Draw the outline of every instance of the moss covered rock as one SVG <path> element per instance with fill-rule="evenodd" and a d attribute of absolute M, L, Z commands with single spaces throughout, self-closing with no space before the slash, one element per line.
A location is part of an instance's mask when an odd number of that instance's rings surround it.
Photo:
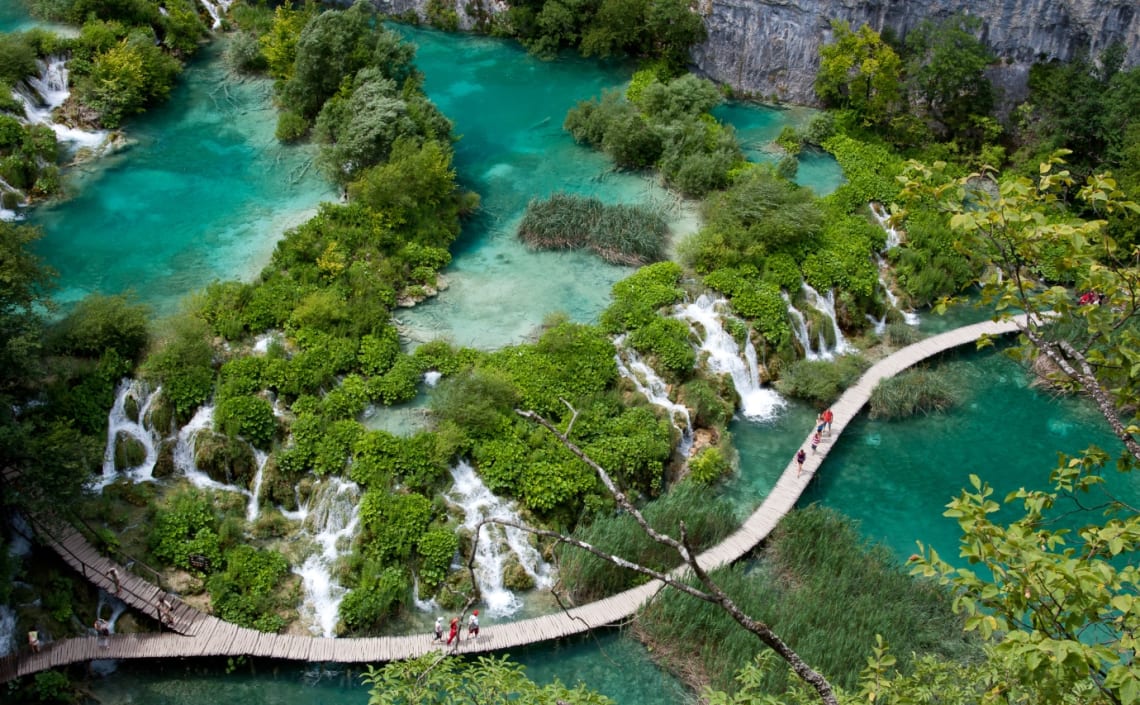
<path fill-rule="evenodd" d="M 195 438 L 195 465 L 212 479 L 218 482 L 249 488 L 256 473 L 257 464 L 251 447 L 245 442 L 212 432 L 203 431 Z"/>
<path fill-rule="evenodd" d="M 165 440 L 158 447 L 156 462 L 152 471 L 152 476 L 156 478 L 164 478 L 173 475 L 176 469 L 174 461 L 174 450 L 176 443 L 174 440 Z"/>
<path fill-rule="evenodd" d="M 121 430 L 115 437 L 114 461 L 116 470 L 121 471 L 139 466 L 146 460 L 146 448 L 139 440 Z"/>

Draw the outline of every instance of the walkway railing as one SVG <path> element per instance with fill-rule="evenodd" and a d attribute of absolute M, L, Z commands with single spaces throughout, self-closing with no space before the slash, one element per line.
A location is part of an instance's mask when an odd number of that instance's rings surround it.
<path fill-rule="evenodd" d="M 245 655 L 314 662 L 380 662 L 410 658 L 443 648 L 429 634 L 385 637 L 339 639 L 265 633 L 232 625 L 179 602 L 175 610 L 175 634 L 136 634 L 66 639 L 46 646 L 37 654 L 22 651 L 0 660 L 0 683 L 48 668 L 96 659 L 155 658 Z M 977 323 L 937 335 L 906 347 L 876 363 L 831 407 L 834 415 L 830 439 L 805 461 L 803 474 L 791 458 L 771 492 L 735 533 L 697 557 L 706 571 L 727 565 L 748 553 L 772 531 L 786 513 L 790 512 L 840 435 L 867 402 L 877 383 L 934 355 L 982 338 L 1015 332 L 1024 316 L 1015 320 Z M 495 651 L 577 634 L 628 618 L 664 586 L 657 580 L 631 590 L 562 612 L 500 625 L 485 625 L 477 641 L 461 641 L 459 653 Z M 157 619 L 162 590 L 101 555 L 73 528 L 67 527 L 63 536 L 44 537 L 57 552 L 94 584 L 109 592 L 115 591 L 107 572 L 115 566 L 121 579 L 121 597 L 135 608 Z M 813 427 L 802 445 L 809 445 Z"/>

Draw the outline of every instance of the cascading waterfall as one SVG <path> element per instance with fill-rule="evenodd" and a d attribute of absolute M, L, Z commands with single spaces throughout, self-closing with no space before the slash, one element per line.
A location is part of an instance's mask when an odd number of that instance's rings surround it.
<path fill-rule="evenodd" d="M 54 122 L 53 112 L 67 100 L 70 95 L 68 73 L 65 57 L 60 56 L 52 56 L 45 60 L 36 60 L 39 71 L 37 76 L 25 78 L 25 83 L 30 90 L 25 90 L 20 85 L 13 92 L 13 97 L 23 104 L 28 122 L 32 124 L 41 124 L 50 127 L 55 133 L 58 140 L 73 147 L 85 147 L 96 150 L 104 144 L 108 135 L 107 131 L 88 131 Z"/>
<path fill-rule="evenodd" d="M 17 616 L 13 608 L 6 604 L 0 606 L 0 656 L 5 656 L 15 650 L 16 646 L 15 634 L 17 623 Z"/>
<path fill-rule="evenodd" d="M 318 636 L 335 637 L 340 603 L 348 590 L 339 584 L 334 577 L 337 560 L 348 552 L 350 543 L 359 523 L 359 504 L 362 493 L 358 484 L 335 477 L 329 477 L 315 488 L 304 519 L 304 526 L 310 532 L 318 549 L 307 558 L 300 568 L 293 571 L 302 578 L 304 597 L 299 612 L 309 624 L 310 632 Z"/>
<path fill-rule="evenodd" d="M 632 382 L 636 390 L 645 396 L 651 404 L 662 408 L 669 414 L 670 422 L 682 433 L 677 452 L 684 458 L 688 456 L 693 444 L 693 429 L 689 410 L 685 405 L 674 402 L 669 398 L 666 384 L 649 365 L 645 363 L 635 350 L 624 345 L 625 336 L 621 335 L 613 340 L 616 351 L 615 360 L 620 375 Z"/>
<path fill-rule="evenodd" d="M 126 603 L 111 596 L 100 590 L 96 608 L 96 617 L 105 620 L 109 634 L 115 634 L 117 621 L 127 608 Z M 117 669 L 118 659 L 97 659 L 90 662 L 90 670 L 100 676 L 108 675 Z M 95 636 L 95 629 L 91 628 L 88 633 Z"/>
<path fill-rule="evenodd" d="M 257 467 L 253 482 L 253 486 L 251 491 L 247 508 L 247 520 L 251 522 L 255 521 L 259 514 L 259 497 L 264 478 L 264 469 L 268 460 L 269 455 L 260 449 L 254 448 L 253 451 Z"/>
<path fill-rule="evenodd" d="M 488 615 L 499 617 L 512 615 L 522 607 L 521 600 L 503 585 L 503 572 L 511 552 L 516 556 L 521 566 L 533 580 L 537 588 L 549 588 L 553 583 L 552 569 L 529 542 L 527 532 L 518 528 L 489 523 L 482 526 L 475 549 L 475 575 L 477 584 Z M 469 463 L 462 461 L 451 469 L 454 484 L 445 497 L 464 512 L 463 528 L 473 533 L 480 522 L 491 518 L 523 523 L 514 503 L 497 498 L 481 481 Z"/>
<path fill-rule="evenodd" d="M 213 21 L 212 28 L 214 30 L 220 29 L 222 25 L 222 19 L 234 0 L 199 0 Z"/>
<path fill-rule="evenodd" d="M 888 266 L 883 257 L 876 255 L 876 262 L 878 269 L 878 281 L 891 307 L 899 311 L 908 325 L 917 326 L 921 322 L 918 314 L 909 310 L 904 310 L 900 307 L 898 298 L 894 293 L 886 276 Z M 887 235 L 886 242 L 883 253 L 899 245 L 901 241 L 901 233 L 889 223 L 890 215 L 882 205 L 876 202 L 871 202 L 870 207 L 873 217 Z M 868 314 L 868 319 L 874 324 L 876 332 L 880 334 L 884 332 L 886 324 L 886 315 L 877 320 Z"/>
<path fill-rule="evenodd" d="M 93 489 L 100 490 L 115 480 L 120 475 L 115 466 L 115 452 L 118 438 L 121 434 L 139 442 L 145 450 L 145 460 L 137 466 L 124 469 L 125 473 L 135 481 L 144 481 L 152 479 L 152 473 L 157 457 L 157 446 L 161 439 L 157 433 L 144 425 L 144 420 L 161 391 L 160 387 L 151 392 L 144 381 L 123 379 L 117 388 L 115 400 L 108 417 L 107 443 L 104 455 L 102 474 L 92 485 Z M 131 419 L 126 412 L 127 399 L 133 400 L 137 409 L 137 421 Z"/>
<path fill-rule="evenodd" d="M 803 350 L 806 359 L 811 360 L 819 359 L 821 356 L 813 350 L 805 318 L 802 312 L 795 308 L 790 298 L 786 292 L 781 291 L 781 295 L 786 304 L 792 325 L 792 331 L 795 338 Z"/>
<path fill-rule="evenodd" d="M 822 331 L 819 335 L 820 349 L 820 356 L 828 359 L 835 355 L 842 355 L 850 352 L 854 349 L 847 343 L 837 323 L 834 298 L 834 290 L 829 290 L 826 297 L 822 295 L 804 281 L 801 287 L 807 303 L 825 316 L 830 321 L 833 331 L 835 343 L 833 348 L 828 349 Z"/>
<path fill-rule="evenodd" d="M 414 607 L 419 611 L 427 613 L 434 613 L 439 611 L 440 607 L 439 603 L 433 598 L 426 600 L 420 599 L 418 576 L 413 570 L 413 576 L 412 595 Z"/>
<path fill-rule="evenodd" d="M 708 363 L 713 372 L 730 374 L 741 400 L 741 412 L 747 418 L 760 421 L 772 419 L 787 402 L 774 390 L 761 386 L 755 361 L 755 349 L 751 351 L 752 363 L 746 363 L 734 338 L 722 326 L 720 310 L 728 306 L 724 298 L 714 300 L 706 295 L 701 295 L 696 302 L 678 307 L 675 316 L 681 319 L 700 326 L 703 330 L 703 337 L 699 350 L 708 353 Z M 748 348 L 752 346 L 750 339 L 746 344 L 744 354 L 748 355 Z"/>

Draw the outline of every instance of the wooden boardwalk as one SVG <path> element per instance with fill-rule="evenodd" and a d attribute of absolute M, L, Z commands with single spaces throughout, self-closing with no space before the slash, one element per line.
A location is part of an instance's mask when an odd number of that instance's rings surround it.
<path fill-rule="evenodd" d="M 25 646 L 0 661 L 0 683 L 53 667 L 99 659 L 125 659 L 247 655 L 308 662 L 373 663 L 410 658 L 446 648 L 434 642 L 429 634 L 385 637 L 340 639 L 264 633 L 230 624 L 177 601 L 172 632 L 73 638 L 45 644 L 40 653 L 31 654 Z M 980 323 L 962 327 L 924 340 L 900 350 L 875 364 L 833 405 L 834 419 L 831 434 L 815 454 L 809 454 L 801 475 L 792 459 L 763 503 L 731 536 L 699 556 L 700 565 L 709 570 L 732 563 L 753 549 L 794 506 L 841 433 L 868 401 L 877 383 L 932 356 L 989 335 L 994 336 L 1015 332 L 1023 319 Z M 657 580 L 622 593 L 563 612 L 508 623 L 486 625 L 476 642 L 461 641 L 457 653 L 496 651 L 577 634 L 628 618 L 663 587 Z M 72 566 L 98 587 L 113 593 L 114 585 L 108 574 L 115 567 L 120 577 L 119 598 L 156 620 L 162 590 L 98 553 L 73 527 L 63 526 L 40 532 L 42 538 L 55 537 L 52 547 Z M 814 428 L 810 429 L 802 447 L 808 447 Z"/>

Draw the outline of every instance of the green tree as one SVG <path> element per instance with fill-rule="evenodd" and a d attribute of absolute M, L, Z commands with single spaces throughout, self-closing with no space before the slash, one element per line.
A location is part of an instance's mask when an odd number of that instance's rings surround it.
<path fill-rule="evenodd" d="M 856 31 L 852 31 L 848 22 L 833 20 L 831 24 L 834 42 L 820 47 L 821 61 L 815 84 L 816 93 L 828 106 L 852 109 L 866 125 L 886 125 L 899 110 L 902 96 L 902 61 L 894 50 L 869 25 L 863 25 Z"/>
<path fill-rule="evenodd" d="M 944 138 L 960 137 L 979 144 L 983 136 L 977 129 L 994 108 L 993 87 L 984 72 L 994 57 L 975 35 L 982 25 L 979 18 L 957 16 L 940 22 L 925 21 L 906 35 L 906 47 L 909 55 L 906 67 L 907 86 L 935 124 L 937 134 Z"/>

